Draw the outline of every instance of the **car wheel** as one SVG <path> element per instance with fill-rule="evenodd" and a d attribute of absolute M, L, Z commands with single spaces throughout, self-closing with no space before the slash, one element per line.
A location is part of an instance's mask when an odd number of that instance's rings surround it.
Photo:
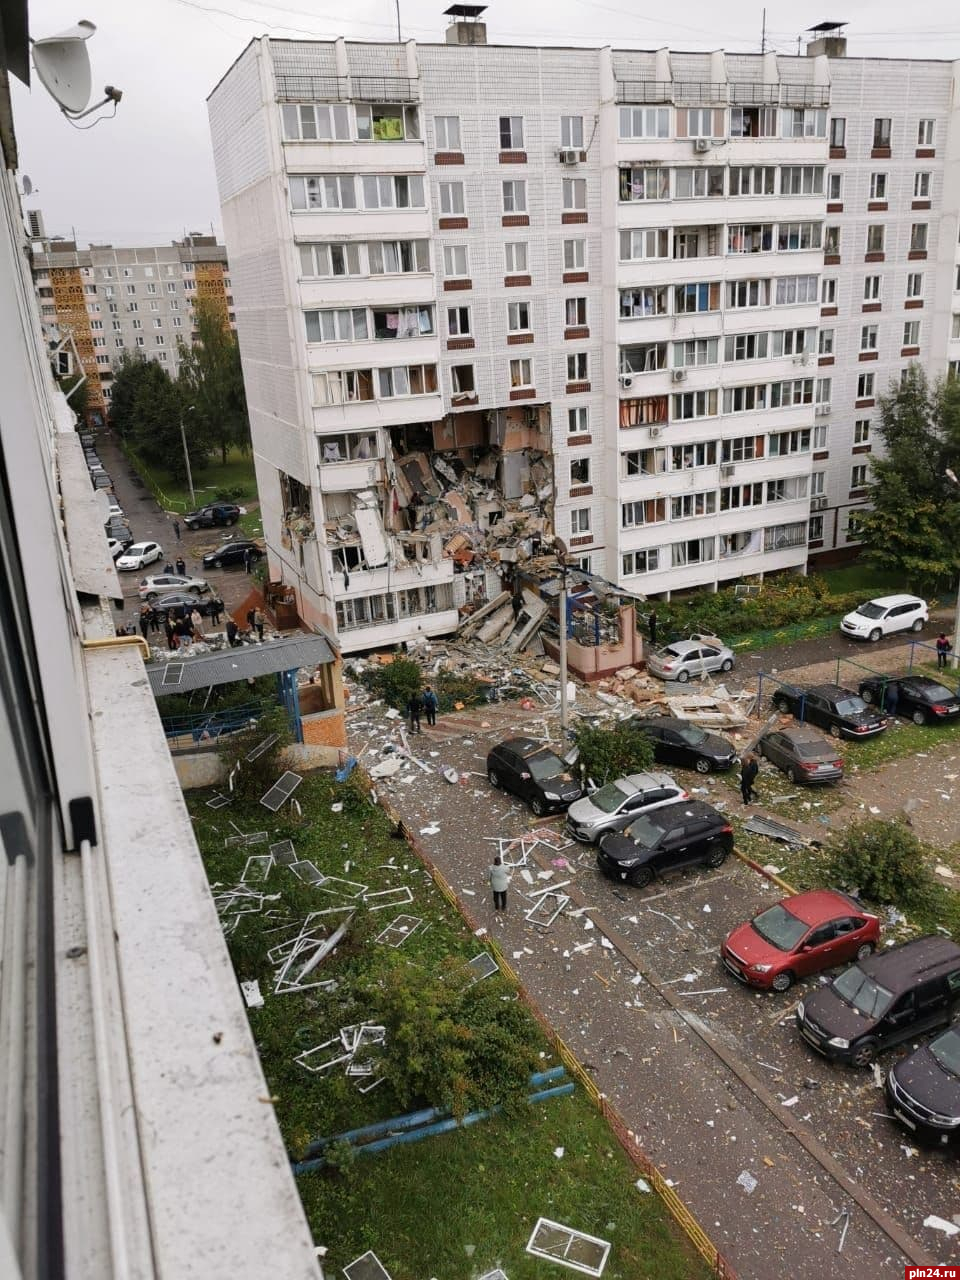
<path fill-rule="evenodd" d="M 794 980 L 794 976 L 791 971 L 787 970 L 777 974 L 772 981 L 771 986 L 774 991 L 781 992 L 787 991 L 793 984 Z"/>
<path fill-rule="evenodd" d="M 148 601 L 155 601 L 158 597 L 158 593 L 154 592 L 148 592 L 145 598 Z"/>
<path fill-rule="evenodd" d="M 534 797 L 531 801 L 530 807 L 534 815 L 538 817 L 543 816 L 546 811 L 546 808 L 542 800 L 538 797 Z"/>
<path fill-rule="evenodd" d="M 920 632 L 922 629 L 924 624 L 922 619 L 918 618 L 914 620 L 911 626 L 911 630 L 916 633 Z"/>
<path fill-rule="evenodd" d="M 500 781 L 497 772 L 493 769 L 488 769 L 488 779 L 492 787 L 499 789 L 500 787 Z"/>
<path fill-rule="evenodd" d="M 192 594 L 197 595 L 197 596 L 201 594 L 201 588 L 195 585 L 188 588 L 188 591 Z"/>
<path fill-rule="evenodd" d="M 187 523 L 186 528 L 191 531 L 195 531 L 200 527 L 195 523 Z"/>
<path fill-rule="evenodd" d="M 796 785 L 799 783 L 799 776 L 796 770 L 792 766 L 786 770 L 786 776 L 791 784 Z"/>
<path fill-rule="evenodd" d="M 880 640 L 883 632 L 878 628 L 874 628 L 870 633 L 868 637 L 870 642 L 876 642 Z"/>
<path fill-rule="evenodd" d="M 717 842 L 712 844 L 707 848 L 704 860 L 706 866 L 712 868 L 716 868 L 722 865 L 726 860 L 728 856 L 728 849 L 722 844 Z"/>
<path fill-rule="evenodd" d="M 861 1068 L 867 1068 L 871 1066 L 876 1058 L 879 1046 L 876 1040 L 871 1038 L 866 1038 L 856 1043 L 851 1054 L 851 1060 L 854 1065 Z"/>
<path fill-rule="evenodd" d="M 841 738 L 841 729 L 839 725 L 834 723 L 829 726 L 829 732 L 832 737 L 837 738 Z"/>
<path fill-rule="evenodd" d="M 919 708 L 913 712 L 911 718 L 914 723 L 919 726 L 924 725 L 927 721 L 926 714 Z"/>
<path fill-rule="evenodd" d="M 787 714 L 789 711 L 789 702 L 783 695 L 774 697 L 773 702 L 775 708 L 782 714 Z"/>
<path fill-rule="evenodd" d="M 734 664 L 733 660 L 728 658 L 724 660 L 721 664 L 720 670 L 725 673 L 730 672 L 733 668 Z"/>
<path fill-rule="evenodd" d="M 857 961 L 863 961 L 873 954 L 875 948 L 873 943 L 866 942 L 859 946 L 855 957 Z"/>
<path fill-rule="evenodd" d="M 870 687 L 865 687 L 860 691 L 860 695 L 867 704 L 872 704 L 876 698 L 874 692 Z"/>
<path fill-rule="evenodd" d="M 221 569 L 223 566 L 223 561 L 220 559 L 215 559 L 212 563 L 214 568 Z"/>
<path fill-rule="evenodd" d="M 685 670 L 681 669 L 678 673 L 676 677 L 677 682 L 682 684 L 689 682 L 689 673 Z"/>
<path fill-rule="evenodd" d="M 653 881 L 653 872 L 651 868 L 647 866 L 642 866 L 630 871 L 628 878 L 629 882 L 633 887 L 642 888 L 647 886 Z"/>
<path fill-rule="evenodd" d="M 697 758 L 694 766 L 696 771 L 701 774 L 708 774 L 711 770 L 711 764 L 710 760 L 702 756 Z"/>

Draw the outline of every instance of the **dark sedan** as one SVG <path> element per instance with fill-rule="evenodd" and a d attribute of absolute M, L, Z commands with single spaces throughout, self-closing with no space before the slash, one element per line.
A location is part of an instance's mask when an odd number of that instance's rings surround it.
<path fill-rule="evenodd" d="M 843 776 L 843 760 L 837 756 L 834 744 L 817 731 L 801 724 L 784 729 L 774 729 L 761 734 L 756 746 L 757 752 L 786 774 L 791 783 L 808 785 L 841 780 Z"/>
<path fill-rule="evenodd" d="M 202 559 L 204 569 L 229 567 L 237 565 L 244 565 L 247 552 L 249 551 L 253 563 L 258 563 L 265 553 L 254 541 L 244 540 L 240 540 L 233 542 L 225 543 L 212 552 L 205 554 Z"/>
<path fill-rule="evenodd" d="M 697 726 L 678 718 L 662 716 L 647 719 L 636 717 L 634 721 L 652 741 L 655 760 L 660 763 L 677 765 L 694 769 L 703 775 L 712 771 L 722 772 L 731 768 L 736 758 L 734 745 L 720 735 L 706 732 Z"/>
<path fill-rule="evenodd" d="M 164 595 L 150 602 L 155 614 L 175 613 L 179 610 L 184 610 L 188 616 L 193 610 L 197 610 L 202 617 L 217 615 L 222 615 L 224 608 L 223 601 L 217 598 L 208 598 L 200 599 L 197 595 L 184 592 L 177 592 Z"/>
<path fill-rule="evenodd" d="M 960 1031 L 951 1028 L 892 1067 L 885 1081 L 889 1105 L 897 1119 L 914 1134 L 923 1139 L 941 1144 L 954 1143 L 960 1136 Z"/>
<path fill-rule="evenodd" d="M 733 829 L 724 815 L 706 803 L 688 800 L 668 805 L 638 817 L 621 833 L 610 833 L 601 840 L 597 861 L 598 868 L 611 879 L 625 881 L 638 888 L 648 886 L 655 876 L 695 864 L 716 868 L 723 864 L 733 847 Z"/>
<path fill-rule="evenodd" d="M 237 523 L 241 514 L 240 506 L 230 503 L 216 503 L 185 514 L 182 520 L 188 529 L 193 530 L 218 526 L 231 526 Z"/>
<path fill-rule="evenodd" d="M 908 675 L 896 677 L 872 676 L 860 682 L 859 693 L 866 703 L 882 706 L 890 713 L 912 719 L 918 725 L 936 723 L 956 718 L 960 711 L 960 699 L 937 681 L 929 677 Z"/>
<path fill-rule="evenodd" d="M 540 742 L 527 738 L 515 738 L 506 741 L 493 748 L 487 756 L 487 774 L 492 786 L 508 790 L 527 802 L 535 815 L 564 810 L 582 795 L 582 788 L 566 763 Z"/>
<path fill-rule="evenodd" d="M 876 735 L 886 729 L 887 721 L 866 703 L 856 692 L 835 685 L 827 684 L 805 687 L 785 684 L 778 688 L 772 699 L 774 706 L 784 714 L 790 713 L 798 719 L 825 729 L 833 736 L 860 739 Z"/>

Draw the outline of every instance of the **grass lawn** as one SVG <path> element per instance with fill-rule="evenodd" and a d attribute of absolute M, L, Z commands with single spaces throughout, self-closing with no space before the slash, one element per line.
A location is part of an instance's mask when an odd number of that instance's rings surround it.
<path fill-rule="evenodd" d="M 248 507 L 253 503 L 258 508 L 241 518 L 240 525 L 250 536 L 262 533 L 254 464 L 252 454 L 243 455 L 238 449 L 229 450 L 226 464 L 221 464 L 219 454 L 211 455 L 209 465 L 194 474 L 194 488 L 197 507 L 213 502 L 219 493 L 230 496 L 226 499 Z M 175 480 L 165 468 L 145 464 L 139 457 L 131 456 L 130 460 L 154 493 L 159 503 L 170 511 L 181 513 L 192 509 L 193 505 L 189 488 L 185 481 Z"/>
<path fill-rule="evenodd" d="M 336 1163 L 337 1168 L 301 1175 L 297 1182 L 316 1242 L 327 1247 L 328 1275 L 372 1248 L 396 1280 L 470 1278 L 500 1265 L 513 1280 L 543 1278 L 545 1266 L 524 1252 L 536 1218 L 544 1216 L 613 1242 L 605 1280 L 699 1280 L 708 1270 L 678 1232 L 658 1197 L 635 1189 L 636 1172 L 579 1086 L 575 1093 L 449 1134 Z M 255 800 L 236 799 L 228 809 L 208 810 L 204 793 L 186 797 L 211 883 L 238 883 L 248 856 L 267 852 L 267 845 L 224 849 L 232 820 L 244 832 L 267 830 L 270 842 L 292 839 L 298 858 L 312 861 L 318 870 L 381 890 L 406 885 L 413 891 L 412 903 L 379 911 L 359 906 L 348 934 L 315 976 L 336 979 L 338 988 L 273 995 L 274 970 L 265 953 L 278 938 L 264 933 L 332 903 L 329 895 L 299 881 L 285 866 L 272 869 L 263 891 L 281 896 L 267 905 L 271 915 L 243 914 L 227 940 L 239 979 L 259 978 L 266 1005 L 248 1012 L 288 1151 L 301 1155 L 308 1142 L 411 1110 L 394 1092 L 388 1066 L 383 1084 L 363 1096 L 341 1068 L 313 1074 L 294 1062 L 295 1055 L 336 1035 L 341 1025 L 378 1019 L 377 998 L 394 967 L 444 975 L 451 983 L 482 947 L 438 890 L 405 841 L 394 837 L 389 819 L 351 781 L 338 785 L 329 774 L 308 775 L 296 793 L 304 816 L 272 815 Z M 401 912 L 424 921 L 397 949 L 375 943 L 375 936 Z M 497 974 L 467 991 L 461 999 L 504 1001 L 517 1014 L 513 989 Z M 555 1053 L 530 1019 L 530 1036 L 540 1069 L 556 1065 Z"/>
<path fill-rule="evenodd" d="M 861 590 L 865 599 L 884 594 L 908 592 L 909 588 L 898 574 L 880 569 L 864 559 L 860 558 L 847 565 L 814 571 L 826 580 L 832 593 L 839 594 Z"/>

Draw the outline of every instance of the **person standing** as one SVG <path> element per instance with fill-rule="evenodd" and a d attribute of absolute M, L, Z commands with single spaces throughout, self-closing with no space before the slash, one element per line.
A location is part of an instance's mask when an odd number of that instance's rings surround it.
<path fill-rule="evenodd" d="M 953 647 L 945 634 L 941 632 L 936 641 L 937 662 L 938 670 L 946 669 L 947 655 Z"/>
<path fill-rule="evenodd" d="M 203 630 L 202 618 L 199 610 L 195 607 L 191 612 L 190 619 L 193 629 L 194 638 L 201 641 L 205 638 Z"/>
<path fill-rule="evenodd" d="M 177 649 L 177 638 L 175 628 L 169 615 L 167 613 L 164 617 L 164 628 L 169 651 L 173 651 Z"/>
<path fill-rule="evenodd" d="M 894 680 L 888 683 L 885 693 L 884 702 L 885 708 L 889 715 L 894 717 L 897 715 L 899 699 L 899 691 L 897 682 Z"/>
<path fill-rule="evenodd" d="M 752 753 L 748 753 L 741 762 L 740 786 L 743 803 L 747 805 L 752 803 L 754 799 L 753 786 L 759 771 L 759 767 L 756 756 Z"/>
<path fill-rule="evenodd" d="M 182 555 L 177 557 L 176 564 L 176 574 L 182 577 L 186 576 L 186 568 L 184 559 L 183 559 Z"/>
<path fill-rule="evenodd" d="M 244 552 L 243 560 L 245 572 L 249 575 L 251 572 L 253 560 L 252 551 L 248 547 Z"/>
<path fill-rule="evenodd" d="M 521 586 L 518 583 L 514 588 L 511 601 L 513 610 L 515 624 L 524 608 L 525 602 Z"/>
<path fill-rule="evenodd" d="M 419 691 L 415 691 L 409 699 L 407 708 L 410 719 L 410 723 L 411 733 L 422 733 L 420 719 L 424 704 L 422 697 Z"/>
<path fill-rule="evenodd" d="M 493 893 L 494 907 L 496 911 L 507 911 L 507 891 L 511 877 L 507 869 L 502 863 L 501 857 L 497 855 L 489 869 L 488 874 L 489 882 Z"/>
<path fill-rule="evenodd" d="M 173 523 L 173 528 L 176 540 L 179 543 L 181 540 L 181 531 L 179 522 L 175 517 Z"/>
<path fill-rule="evenodd" d="M 254 625 L 259 641 L 263 641 L 265 621 L 265 616 L 259 607 L 254 610 Z"/>
<path fill-rule="evenodd" d="M 251 608 L 246 615 L 246 620 L 249 633 L 252 635 L 255 624 L 255 609 Z"/>
<path fill-rule="evenodd" d="M 139 617 L 139 628 L 142 636 L 146 641 L 151 621 L 152 610 L 150 605 L 145 604 L 141 606 Z"/>
<path fill-rule="evenodd" d="M 650 642 L 652 647 L 656 647 L 657 639 L 657 634 L 658 618 L 655 608 L 652 608 L 648 618 L 648 626 Z"/>
<path fill-rule="evenodd" d="M 436 726 L 436 715 L 438 708 L 438 699 L 436 694 L 428 684 L 425 689 L 422 696 L 428 727 Z"/>
<path fill-rule="evenodd" d="M 231 616 L 226 623 L 226 635 L 230 647 L 237 647 L 240 643 L 238 639 L 239 629 L 234 619 Z"/>
<path fill-rule="evenodd" d="M 210 602 L 210 614 L 212 625 L 218 626 L 222 617 L 223 607 L 223 603 L 220 598 L 214 595 Z"/>

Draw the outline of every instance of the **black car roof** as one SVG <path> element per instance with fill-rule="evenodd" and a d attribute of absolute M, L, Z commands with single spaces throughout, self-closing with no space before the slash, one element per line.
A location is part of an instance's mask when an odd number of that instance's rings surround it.
<path fill-rule="evenodd" d="M 877 954 L 859 963 L 862 970 L 887 988 L 895 992 L 908 988 L 923 977 L 934 977 L 950 970 L 960 968 L 960 947 L 952 939 L 938 935 L 928 935 L 899 945 Z"/>
<path fill-rule="evenodd" d="M 526 758 L 540 751 L 548 751 L 555 754 L 550 747 L 543 743 L 530 738 L 516 737 L 505 741 L 499 744 L 500 747 L 509 749 Z"/>
<path fill-rule="evenodd" d="M 855 691 L 830 683 L 826 683 L 809 686 L 807 690 L 808 693 L 815 693 L 836 701 L 845 698 L 858 696 Z"/>
<path fill-rule="evenodd" d="M 727 817 L 714 807 L 700 800 L 678 800 L 651 810 L 646 816 L 659 826 L 669 827 L 670 822 L 685 817 L 701 820 L 711 820 L 727 825 L 728 821 Z"/>
<path fill-rule="evenodd" d="M 646 725 L 664 727 L 687 727 L 691 722 L 678 717 L 666 716 L 659 716 L 647 717 L 637 716 L 633 718 L 641 727 Z"/>

